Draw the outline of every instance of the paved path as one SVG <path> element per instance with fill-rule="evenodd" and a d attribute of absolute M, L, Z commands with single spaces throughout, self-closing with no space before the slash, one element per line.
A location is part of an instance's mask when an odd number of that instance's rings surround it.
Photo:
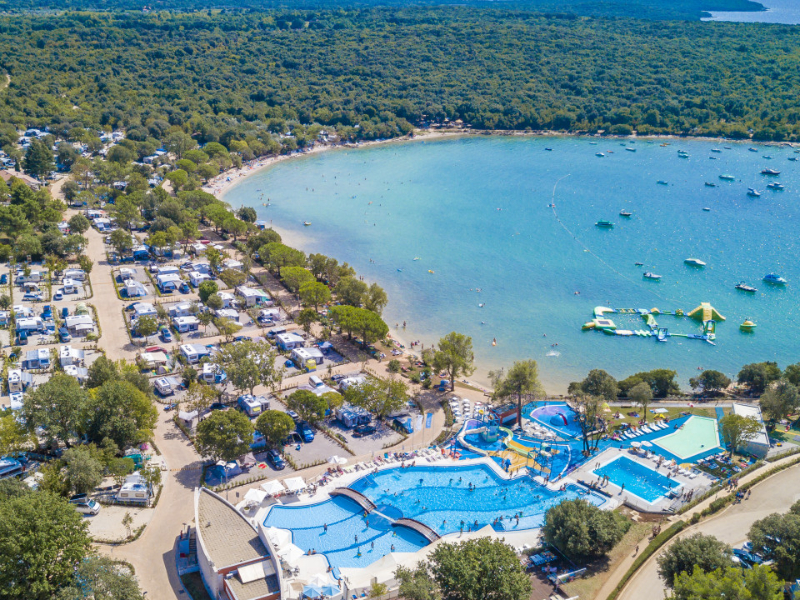
<path fill-rule="evenodd" d="M 718 515 L 685 530 L 664 547 L 664 549 L 676 540 L 698 533 L 714 536 L 731 546 L 745 542 L 750 528 L 755 521 L 775 512 L 786 512 L 791 505 L 800 499 L 800 465 L 795 465 L 770 477 L 752 488 L 751 496 L 748 500 L 730 506 Z M 665 587 L 658 575 L 656 558 L 660 551 L 643 564 L 619 596 L 620 600 L 639 600 L 643 598 L 662 598 Z M 633 561 L 633 557 L 628 557 L 617 569 L 598 594 L 599 599 L 606 599 Z M 713 499 L 694 508 L 687 516 L 701 509 Z M 758 476 L 761 472 L 757 471 L 750 478 Z M 797 457 L 790 457 L 784 460 L 790 461 Z M 765 469 L 771 468 L 775 465 L 767 465 Z"/>

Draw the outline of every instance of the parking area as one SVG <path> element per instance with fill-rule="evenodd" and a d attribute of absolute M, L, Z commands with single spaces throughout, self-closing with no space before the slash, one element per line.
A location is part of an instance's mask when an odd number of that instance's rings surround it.
<path fill-rule="evenodd" d="M 130 514 L 132 521 L 130 528 L 131 533 L 135 533 L 138 528 L 149 523 L 155 512 L 153 508 L 149 508 L 133 506 L 103 505 L 98 515 L 83 515 L 87 523 L 90 535 L 93 539 L 103 541 L 124 541 L 128 536 L 128 531 L 123 522 L 126 514 Z"/>

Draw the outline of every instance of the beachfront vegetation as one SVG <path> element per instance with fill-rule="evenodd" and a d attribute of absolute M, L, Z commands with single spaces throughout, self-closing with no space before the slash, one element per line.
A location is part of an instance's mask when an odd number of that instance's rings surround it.
<path fill-rule="evenodd" d="M 775 560 L 775 568 L 779 576 L 786 581 L 793 581 L 800 578 L 800 501 L 793 504 L 788 513 L 782 514 L 775 513 L 753 523 L 748 536 L 754 548 L 764 549 L 765 560 Z"/>
<path fill-rule="evenodd" d="M 630 520 L 615 512 L 603 510 L 582 499 L 564 501 L 548 509 L 545 515 L 545 523 L 543 529 L 543 535 L 546 542 L 553 545 L 573 560 L 585 560 L 603 556 L 619 542 L 630 527 Z"/>
<path fill-rule="evenodd" d="M 647 421 L 648 411 L 648 407 L 653 398 L 653 392 L 649 385 L 643 381 L 634 386 L 629 392 L 629 398 L 633 404 L 641 407 L 645 424 Z"/>
<path fill-rule="evenodd" d="M 443 372 L 447 373 L 451 390 L 455 390 L 455 380 L 460 376 L 469 376 L 475 371 L 473 345 L 471 337 L 456 332 L 452 332 L 439 339 L 437 347 L 432 359 L 432 366 L 438 372 Z"/>
<path fill-rule="evenodd" d="M 326 412 L 329 408 L 327 401 L 321 397 L 308 390 L 298 390 L 289 395 L 286 400 L 286 404 L 288 408 L 298 413 L 302 419 L 313 423 L 317 423 L 324 419 Z"/>
<path fill-rule="evenodd" d="M 720 371 L 707 369 L 702 371 L 696 378 L 690 378 L 689 383 L 692 388 L 705 394 L 716 394 L 727 388 L 731 383 L 731 379 Z"/>
<path fill-rule="evenodd" d="M 754 418 L 731 413 L 721 418 L 719 421 L 722 436 L 729 451 L 731 456 L 740 446 L 760 433 L 763 427 L 762 423 L 758 420 Z"/>
<path fill-rule="evenodd" d="M 410 134 L 412 125 L 461 121 L 477 129 L 495 129 L 673 133 L 748 137 L 752 128 L 757 139 L 795 139 L 800 133 L 800 110 L 789 100 L 798 92 L 798 55 L 789 50 L 799 45 L 800 33 L 793 26 L 731 23 L 658 22 L 629 19 L 588 19 L 511 10 L 472 10 L 460 7 L 407 9 L 272 11 L 245 13 L 78 13 L 6 16 L 0 22 L 0 61 L 11 74 L 0 111 L 0 122 L 15 126 L 45 126 L 69 140 L 96 144 L 98 128 L 127 128 L 129 141 L 108 156 L 113 166 L 164 145 L 186 163 L 170 177 L 176 190 L 187 189 L 218 172 L 219 167 L 255 157 L 307 147 L 325 131 L 345 140 L 385 138 Z M 9 146 L 17 135 L 7 126 L 0 141 Z M 216 143 L 195 150 L 193 143 Z"/>
<path fill-rule="evenodd" d="M 619 390 L 616 379 L 605 371 L 601 369 L 594 369 L 589 372 L 587 376 L 583 381 L 570 383 L 568 387 L 568 394 L 573 395 L 585 394 L 589 395 L 602 397 L 605 401 L 610 402 L 616 400 Z"/>
<path fill-rule="evenodd" d="M 663 369 L 656 369 L 649 371 L 636 373 L 619 382 L 619 387 L 621 395 L 628 396 L 631 389 L 641 382 L 648 384 L 652 391 L 654 398 L 666 398 L 667 396 L 680 394 L 680 388 L 677 382 L 677 372 L 673 370 Z"/>
<path fill-rule="evenodd" d="M 781 371 L 776 362 L 766 361 L 764 362 L 748 364 L 742 367 L 738 374 L 737 379 L 738 383 L 746 386 L 752 395 L 759 395 L 763 393 L 771 383 L 781 378 Z"/>
<path fill-rule="evenodd" d="M 800 406 L 800 395 L 796 386 L 785 379 L 781 379 L 771 385 L 760 398 L 759 401 L 763 416 L 768 420 L 773 422 L 779 422 L 789 415 L 794 413 Z"/>
<path fill-rule="evenodd" d="M 395 573 L 399 586 L 399 596 L 408 600 L 528 600 L 531 593 L 531 583 L 513 549 L 501 540 L 482 537 L 458 543 L 440 543 L 429 556 L 427 562 L 420 562 L 413 570 L 405 567 L 399 567 Z"/>
<path fill-rule="evenodd" d="M 370 377 L 364 382 L 358 385 L 349 386 L 344 393 L 344 400 L 350 404 L 364 408 L 375 414 L 379 419 L 383 419 L 392 413 L 404 408 L 408 401 L 408 388 L 405 382 L 399 378 L 389 378 L 385 379 L 374 377 Z"/>
<path fill-rule="evenodd" d="M 780 600 L 784 597 L 782 589 L 783 584 L 768 566 L 755 565 L 749 569 L 744 569 L 738 566 L 724 566 L 712 572 L 707 572 L 698 568 L 691 572 L 686 572 L 679 574 L 675 581 L 673 592 L 671 598 L 675 600 L 723 600 L 733 598 L 746 598 L 750 600 Z"/>
<path fill-rule="evenodd" d="M 295 428 L 295 422 L 289 415 L 282 411 L 274 410 L 265 410 L 257 418 L 255 424 L 255 429 L 264 436 L 267 445 L 272 448 L 280 447 L 284 440 Z"/>
<path fill-rule="evenodd" d="M 522 424 L 522 411 L 523 399 L 526 403 L 531 396 L 544 394 L 544 390 L 539 380 L 538 366 L 535 360 L 525 360 L 514 363 L 507 373 L 502 374 L 496 381 L 494 396 L 498 399 L 514 399 L 517 403 L 517 423 Z"/>
<path fill-rule="evenodd" d="M 696 569 L 702 572 L 709 572 L 731 564 L 731 548 L 713 536 L 698 533 L 676 541 L 660 554 L 657 559 L 659 574 L 669 588 L 673 587 L 676 577 L 682 573 L 691 573 Z"/>
<path fill-rule="evenodd" d="M 243 340 L 234 344 L 227 344 L 221 347 L 214 360 L 223 369 L 234 388 L 240 391 L 248 391 L 252 396 L 256 386 L 263 385 L 272 390 L 280 386 L 283 376 L 283 369 L 276 365 L 276 354 L 271 345 L 265 341 Z"/>
<path fill-rule="evenodd" d="M 195 445 L 200 455 L 216 461 L 223 460 L 227 462 L 236 459 L 249 451 L 252 442 L 254 429 L 249 418 L 244 413 L 234 410 L 214 411 L 197 425 L 197 431 L 195 439 Z"/>

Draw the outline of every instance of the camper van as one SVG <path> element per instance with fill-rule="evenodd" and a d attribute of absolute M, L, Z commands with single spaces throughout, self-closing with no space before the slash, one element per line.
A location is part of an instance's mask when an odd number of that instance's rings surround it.
<path fill-rule="evenodd" d="M 75 508 L 79 513 L 95 515 L 99 513 L 101 508 L 100 504 L 90 498 L 85 494 L 82 494 L 71 497 L 69 502 L 75 506 Z"/>

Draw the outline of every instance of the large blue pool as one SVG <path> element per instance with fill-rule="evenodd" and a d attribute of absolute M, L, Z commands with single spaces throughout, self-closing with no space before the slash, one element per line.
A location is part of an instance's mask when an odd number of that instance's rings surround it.
<path fill-rule="evenodd" d="M 624 489 L 650 503 L 657 501 L 671 490 L 680 486 L 680 483 L 661 474 L 654 470 L 624 456 L 620 456 L 592 472 L 599 476 L 608 476 L 610 482 L 621 487 L 624 483 Z"/>
<path fill-rule="evenodd" d="M 377 511 L 365 518 L 360 508 L 352 501 L 339 497 L 317 504 L 300 507 L 273 507 L 263 524 L 292 530 L 295 544 L 304 549 L 325 553 L 333 567 L 365 567 L 390 552 L 392 544 L 397 552 L 413 552 L 427 544 L 425 539 L 404 527 L 392 527 L 387 519 L 412 518 L 422 522 L 441 534 L 458 532 L 463 524 L 464 530 L 491 525 L 497 532 L 540 527 L 548 508 L 566 499 L 582 497 L 599 507 L 606 499 L 576 486 L 570 486 L 563 492 L 553 492 L 526 477 L 507 482 L 485 465 L 394 468 L 366 475 L 349 486 L 362 493 L 378 506 Z M 519 521 L 514 516 L 521 513 Z"/>

